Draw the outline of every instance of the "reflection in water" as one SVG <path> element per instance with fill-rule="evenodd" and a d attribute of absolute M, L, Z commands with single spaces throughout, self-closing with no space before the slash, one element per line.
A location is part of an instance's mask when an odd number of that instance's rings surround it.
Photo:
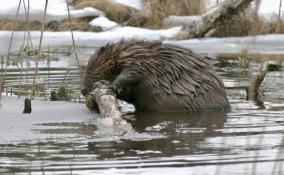
<path fill-rule="evenodd" d="M 199 112 L 201 113 L 181 114 L 155 113 L 139 113 L 135 115 L 137 119 L 133 124 L 134 127 L 137 132 L 145 132 L 145 130 L 149 132 L 159 132 L 167 136 L 166 138 L 145 140 L 125 140 L 118 142 L 98 142 L 88 143 L 89 150 L 99 155 L 99 158 L 103 160 L 105 159 L 118 157 L 117 152 L 124 152 L 122 157 L 134 157 L 140 155 L 146 154 L 146 157 L 156 157 L 156 153 L 160 156 L 175 156 L 187 154 L 193 154 L 201 151 L 206 153 L 206 150 L 198 148 L 197 143 L 208 137 L 213 137 L 219 133 L 214 130 L 221 129 L 226 121 L 226 114 L 223 112 Z"/>
<path fill-rule="evenodd" d="M 265 109 L 265 106 L 263 101 L 259 99 L 256 99 L 254 102 L 255 105 L 259 107 L 259 109 Z"/>
<path fill-rule="evenodd" d="M 63 123 L 60 122 L 56 123 L 43 123 L 39 124 L 39 127 L 44 127 L 39 129 L 34 129 L 34 131 L 38 131 L 43 134 L 74 134 L 91 136 L 94 135 L 95 131 L 97 130 L 97 126 L 95 124 L 79 123 L 69 123 L 65 122 Z M 43 128 L 46 127 L 48 128 Z"/>
<path fill-rule="evenodd" d="M 209 128 L 219 128 L 223 126 L 225 121 L 226 121 L 226 113 L 222 112 L 214 112 L 210 111 L 212 112 L 200 112 L 184 114 L 162 113 L 138 113 L 135 115 L 137 119 L 137 122 L 133 125 L 139 130 L 140 130 L 144 129 L 149 126 L 158 124 L 159 123 L 167 121 L 170 121 L 174 127 L 204 127 L 209 129 L 210 130 Z"/>
<path fill-rule="evenodd" d="M 244 90 L 227 90 L 232 107 L 232 111 L 227 114 L 220 112 L 207 112 L 187 114 L 141 113 L 136 114 L 132 117 L 127 117 L 137 132 L 130 135 L 108 134 L 96 135 L 97 132 L 103 132 L 107 129 L 98 124 L 97 114 L 91 113 L 82 105 L 75 103 L 45 102 L 33 101 L 36 109 L 40 112 L 23 117 L 21 113 L 23 103 L 5 96 L 0 103 L 1 136 L 0 151 L 0 174 L 6 173 L 47 174 L 159 174 L 204 174 L 216 174 L 225 175 L 234 173 L 239 175 L 248 174 L 283 174 L 284 131 L 284 107 L 283 103 L 284 95 L 283 73 L 277 72 L 269 72 L 262 85 L 264 91 L 262 101 L 246 101 L 246 94 Z M 55 89 L 64 81 L 71 86 L 75 93 L 79 93 L 78 70 L 59 68 L 52 69 L 40 68 L 39 73 L 42 81 L 49 82 L 46 86 L 47 90 Z M 243 75 L 242 70 L 234 65 L 220 65 L 219 71 L 226 85 L 237 86 L 247 85 L 249 77 Z M 18 90 L 21 78 L 18 70 L 8 70 L 6 87 Z M 23 84 L 30 85 L 33 71 L 24 70 L 25 78 Z M 49 113 L 49 115 L 40 115 L 43 113 Z M 218 168 L 218 173 L 214 172 Z"/>

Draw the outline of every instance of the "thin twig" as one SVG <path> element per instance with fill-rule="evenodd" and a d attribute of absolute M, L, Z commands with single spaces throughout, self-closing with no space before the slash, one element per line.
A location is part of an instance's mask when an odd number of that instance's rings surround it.
<path fill-rule="evenodd" d="M 12 33 L 10 39 L 8 53 L 5 66 L 5 70 L 3 76 L 3 82 L 5 83 L 6 76 L 8 64 L 10 59 L 10 55 L 12 43 L 14 35 L 14 33 L 16 22 L 17 21 L 20 8 L 22 1 L 23 0 L 19 0 L 19 2 L 15 18 L 12 24 Z"/>
<path fill-rule="evenodd" d="M 69 6 L 68 0 L 66 0 L 68 15 L 68 16 L 70 27 L 71 36 L 72 36 L 73 49 L 75 56 L 78 66 L 80 73 L 80 87 L 82 84 L 83 72 L 81 67 L 80 64 L 76 50 L 76 47 L 74 38 L 72 26 L 71 19 L 70 11 Z"/>
<path fill-rule="evenodd" d="M 23 5 L 26 17 L 26 29 L 24 33 L 24 37 L 22 45 L 20 48 L 20 65 L 21 63 L 20 70 L 20 80 L 19 93 L 18 98 L 20 98 L 21 97 L 22 89 L 23 73 L 23 50 L 25 46 L 26 37 L 27 25 L 27 11 L 26 7 L 25 0 L 23 0 Z"/>
<path fill-rule="evenodd" d="M 42 42 L 44 29 L 45 25 L 46 15 L 47 10 L 48 0 L 46 0 L 44 13 L 42 22 L 41 31 L 40 39 L 38 49 L 38 53 L 36 58 L 35 73 L 34 71 L 33 82 L 32 87 L 31 96 L 32 98 L 35 88 L 35 81 L 36 77 L 38 74 L 38 66 L 40 55 Z"/>
<path fill-rule="evenodd" d="M 281 31 L 281 14 L 282 4 L 282 0 L 280 0 L 279 8 L 278 15 L 278 31 Z"/>
<path fill-rule="evenodd" d="M 31 38 L 30 27 L 30 19 L 29 21 L 30 17 L 30 0 L 28 0 L 28 4 L 27 17 L 27 22 L 28 32 L 27 47 L 28 49 L 31 48 L 32 52 L 34 51 L 32 42 Z M 30 43 L 30 48 L 29 46 Z"/>

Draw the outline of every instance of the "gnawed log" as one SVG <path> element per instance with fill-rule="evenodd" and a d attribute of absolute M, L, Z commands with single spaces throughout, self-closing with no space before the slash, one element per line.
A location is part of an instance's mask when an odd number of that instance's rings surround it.
<path fill-rule="evenodd" d="M 182 30 L 182 31 L 177 34 L 176 38 L 181 39 L 197 38 L 198 37 L 210 36 L 212 32 L 215 28 L 217 23 L 218 22 L 225 19 L 230 19 L 233 15 L 237 14 L 247 7 L 254 0 L 225 0 L 217 6 L 206 13 L 204 14 L 200 17 L 189 18 L 187 24 L 182 23 L 180 24 L 184 26 Z M 168 19 L 164 21 L 169 25 L 169 24 L 171 20 L 169 17 Z M 176 16 L 175 18 L 176 21 L 181 21 L 183 20 L 178 20 Z"/>
<path fill-rule="evenodd" d="M 118 126 L 123 129 L 128 131 L 132 129 L 132 127 L 127 121 L 122 118 L 122 112 L 120 111 L 116 96 L 114 90 L 112 86 L 109 82 L 105 81 L 101 81 L 96 83 L 95 83 L 93 87 L 94 89 L 89 95 L 86 100 L 86 104 L 89 109 L 94 109 L 98 108 L 100 112 L 102 118 L 111 118 L 113 121 L 113 125 Z"/>

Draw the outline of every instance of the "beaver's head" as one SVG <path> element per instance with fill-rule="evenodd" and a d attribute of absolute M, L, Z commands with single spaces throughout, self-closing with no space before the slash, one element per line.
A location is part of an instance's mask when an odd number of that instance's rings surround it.
<path fill-rule="evenodd" d="M 113 82 L 114 78 L 118 75 L 116 65 L 116 60 L 119 54 L 117 50 L 113 50 L 115 49 L 112 44 L 107 44 L 107 45 L 97 50 L 95 54 L 91 56 L 87 65 L 83 82 L 83 87 L 81 93 L 85 96 L 90 93 L 93 89 L 93 87 L 94 83 L 99 81 L 102 80 L 107 80 L 111 82 Z"/>

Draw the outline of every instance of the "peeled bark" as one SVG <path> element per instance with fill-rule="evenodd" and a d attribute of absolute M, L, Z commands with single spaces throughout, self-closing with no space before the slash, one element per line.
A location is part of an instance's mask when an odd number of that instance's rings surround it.
<path fill-rule="evenodd" d="M 197 18 L 194 20 L 188 20 L 188 23 L 184 26 L 182 30 L 176 37 L 180 39 L 181 39 L 188 38 L 186 39 L 193 38 L 202 37 L 206 36 L 206 34 L 214 29 L 216 25 L 216 23 L 222 20 L 226 19 L 230 19 L 232 16 L 237 14 L 245 9 L 253 0 L 226 0 L 221 3 L 217 6 L 206 13 L 199 18 Z"/>
<path fill-rule="evenodd" d="M 94 90 L 88 95 L 90 95 L 87 100 L 87 106 L 90 108 L 94 108 L 91 106 L 97 106 L 100 112 L 102 118 L 112 118 L 114 126 L 115 125 L 124 125 L 124 129 L 128 129 L 128 130 L 132 128 L 131 125 L 126 122 L 127 121 L 122 118 L 122 112 L 120 111 L 116 96 L 111 84 L 105 81 L 101 81 L 94 84 Z"/>

